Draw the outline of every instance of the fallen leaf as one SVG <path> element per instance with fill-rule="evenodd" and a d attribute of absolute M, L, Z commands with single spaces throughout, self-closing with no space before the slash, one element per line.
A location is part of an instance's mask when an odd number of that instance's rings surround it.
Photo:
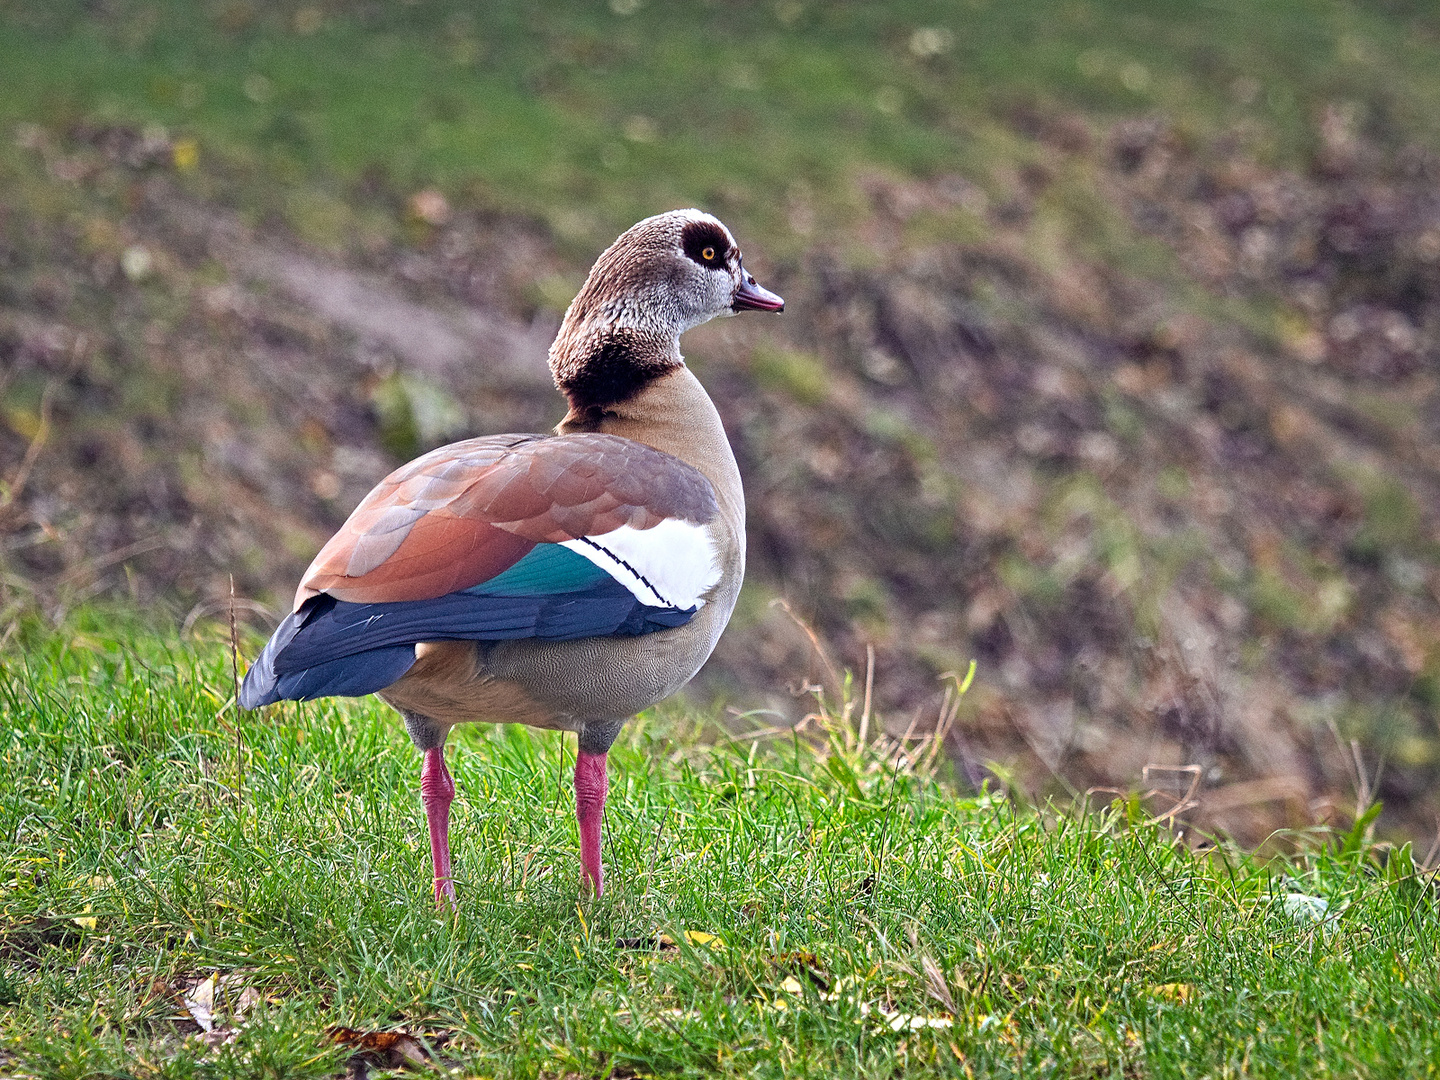
<path fill-rule="evenodd" d="M 220 1046 L 227 1045 L 235 1041 L 239 1034 L 238 1029 L 227 1027 L 220 1027 L 213 1030 L 204 1032 L 197 1037 L 203 1044 L 212 1049 Z"/>
<path fill-rule="evenodd" d="M 716 951 L 725 949 L 725 943 L 716 934 L 695 930 L 686 930 L 683 935 L 691 944 L 709 948 Z"/>
<path fill-rule="evenodd" d="M 262 993 L 252 986 L 242 989 L 233 1009 L 238 1017 L 242 1017 L 256 1006 L 262 1003 L 264 999 Z"/>
<path fill-rule="evenodd" d="M 821 968 L 822 966 L 816 955 L 812 952 L 803 950 L 797 950 L 776 954 L 771 961 L 781 966 L 792 965 Z"/>
<path fill-rule="evenodd" d="M 441 1046 L 451 1038 L 452 1032 L 428 1032 L 417 1034 L 404 1031 L 364 1031 L 338 1025 L 327 1029 L 326 1034 L 335 1043 L 355 1049 L 365 1064 L 382 1068 L 396 1068 L 407 1064 L 421 1065 L 430 1060 L 430 1055 L 421 1039 L 432 1046 Z"/>
<path fill-rule="evenodd" d="M 857 997 L 854 993 L 847 994 L 846 991 L 852 991 L 861 984 L 861 980 L 853 975 L 842 976 L 836 981 L 832 990 L 821 995 L 822 1000 L 832 1002 L 839 1001 L 843 998 L 853 1004 Z"/>
<path fill-rule="evenodd" d="M 1176 982 L 1157 985 L 1150 988 L 1149 992 L 1155 996 L 1167 1000 L 1182 1003 L 1188 1002 L 1193 995 L 1195 989 L 1193 984 Z"/>
<path fill-rule="evenodd" d="M 657 937 L 627 937 L 615 939 L 615 947 L 623 949 L 653 951 L 668 951 L 677 949 L 678 947 L 674 940 L 667 935 L 662 934 Z"/>
<path fill-rule="evenodd" d="M 953 1027 L 953 1018 L 948 1016 L 927 1016 L 898 1012 L 890 1013 L 880 1010 L 880 1014 L 886 1026 L 893 1032 L 918 1030 L 926 1028 L 945 1029 Z"/>
<path fill-rule="evenodd" d="M 822 992 L 828 992 L 831 988 L 831 979 L 826 973 L 822 961 L 812 952 L 804 950 L 796 950 L 777 954 L 768 958 L 769 962 L 781 970 L 804 976 Z"/>
<path fill-rule="evenodd" d="M 157 998 L 172 1004 L 176 1002 L 177 996 L 174 989 L 159 979 L 153 979 L 145 999 L 147 1003 Z"/>
<path fill-rule="evenodd" d="M 214 1031 L 214 1000 L 216 985 L 216 976 L 212 975 L 183 995 L 183 1004 L 193 1020 L 206 1034 Z"/>

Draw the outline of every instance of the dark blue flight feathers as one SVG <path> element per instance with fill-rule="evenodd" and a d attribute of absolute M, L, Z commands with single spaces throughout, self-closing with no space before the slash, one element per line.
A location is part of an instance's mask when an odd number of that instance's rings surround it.
<path fill-rule="evenodd" d="M 240 707 L 251 709 L 283 700 L 305 700 L 329 696 L 363 696 L 385 688 L 405 674 L 415 661 L 414 644 L 425 641 L 538 639 L 556 641 L 605 636 L 636 636 L 685 625 L 697 610 L 644 605 L 627 588 L 580 555 L 554 544 L 540 544 L 507 571 L 471 589 L 428 600 L 362 604 L 339 601 L 325 593 L 311 598 L 283 621 L 246 675 L 240 694 Z"/>

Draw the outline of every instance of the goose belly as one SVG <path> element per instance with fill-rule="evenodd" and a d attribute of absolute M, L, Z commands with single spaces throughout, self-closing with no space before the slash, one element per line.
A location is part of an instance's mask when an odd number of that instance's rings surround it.
<path fill-rule="evenodd" d="M 531 639 L 495 642 L 448 641 L 418 644 L 416 663 L 406 675 L 378 695 L 401 712 L 420 714 L 447 726 L 467 722 L 521 723 L 540 728 L 578 730 L 588 722 L 626 719 L 674 693 L 693 678 L 710 655 L 734 605 L 734 596 L 714 597 L 684 626 L 634 637 L 602 637 L 550 642 Z"/>

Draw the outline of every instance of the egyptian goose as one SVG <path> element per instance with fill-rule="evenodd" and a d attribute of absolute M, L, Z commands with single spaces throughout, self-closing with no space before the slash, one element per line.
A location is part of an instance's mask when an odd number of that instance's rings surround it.
<path fill-rule="evenodd" d="M 781 312 L 785 303 L 746 272 L 732 235 L 718 219 L 694 209 L 648 217 L 622 234 L 598 259 L 568 310 L 549 355 L 551 371 L 570 408 L 553 435 L 513 434 L 472 439 L 441 447 L 394 471 L 372 490 L 315 558 L 297 590 L 294 605 L 246 675 L 239 703 L 249 710 L 281 700 L 376 694 L 398 711 L 424 760 L 420 786 L 429 826 L 436 903 L 454 903 L 447 825 L 454 788 L 442 750 L 451 726 L 472 721 L 517 723 L 579 733 L 574 779 L 583 887 L 602 892 L 601 823 L 608 784 L 606 756 L 625 720 L 685 686 L 709 657 L 736 603 L 745 567 L 744 504 L 740 476 L 716 408 L 679 353 L 680 334 L 712 318 L 746 309 Z"/>

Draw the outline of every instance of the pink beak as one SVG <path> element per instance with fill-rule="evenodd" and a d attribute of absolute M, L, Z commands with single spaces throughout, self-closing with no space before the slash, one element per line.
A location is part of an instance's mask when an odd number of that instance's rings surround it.
<path fill-rule="evenodd" d="M 736 311 L 749 309 L 776 312 L 783 311 L 785 302 L 783 298 L 759 285 L 752 275 L 742 273 L 742 284 L 736 292 L 732 302 L 732 309 Z"/>

